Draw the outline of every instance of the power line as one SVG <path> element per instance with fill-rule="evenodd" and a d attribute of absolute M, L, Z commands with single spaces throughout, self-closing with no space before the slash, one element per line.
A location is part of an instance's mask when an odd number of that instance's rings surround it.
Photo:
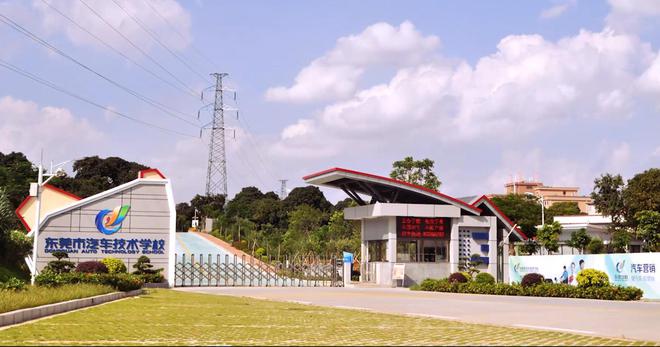
<path fill-rule="evenodd" d="M 89 104 L 103 110 L 144 125 L 164 131 L 182 136 L 197 138 L 197 136 L 195 136 L 173 130 L 148 122 L 139 119 L 120 112 L 79 95 L 40 77 L 22 69 L 4 60 L 0 59 L 0 66 L 19 74 L 43 85 L 50 87 L 50 88 Z"/>
<path fill-rule="evenodd" d="M 110 23 L 100 14 L 89 5 L 83 0 L 79 0 L 83 5 L 89 9 L 92 13 L 126 41 L 134 48 L 140 52 L 144 56 L 164 71 L 184 87 L 188 89 L 195 95 L 200 95 L 194 89 L 190 88 L 180 79 L 169 70 L 157 61 L 150 55 L 137 45 L 114 26 Z"/>
<path fill-rule="evenodd" d="M 155 13 L 182 39 L 185 40 L 187 39 L 167 18 L 160 13 L 160 11 L 152 5 L 150 0 L 143 0 L 152 10 Z M 199 50 L 192 42 L 190 45 L 197 54 L 205 60 L 213 67 L 217 69 L 218 68 L 216 64 Z"/>
<path fill-rule="evenodd" d="M 115 0 L 110 0 L 114 3 L 136 23 L 137 23 L 140 28 L 148 34 L 161 46 L 165 49 L 180 62 L 185 66 L 192 72 L 202 79 L 203 81 L 208 82 L 209 80 L 204 76 L 198 72 L 190 65 L 176 53 L 173 51 L 159 39 L 155 33 L 154 33 L 144 25 L 141 20 L 130 13 L 120 4 Z"/>
<path fill-rule="evenodd" d="M 98 72 L 92 68 L 54 46 L 48 42 L 42 39 L 24 27 L 2 14 L 0 14 L 0 20 L 11 28 L 36 42 L 71 61 L 77 65 L 99 77 L 150 105 L 159 109 L 169 115 L 196 127 L 199 125 L 175 114 L 174 112 L 184 113 L 177 111 L 172 112 L 172 109 L 131 89 Z"/>
<path fill-rule="evenodd" d="M 73 24 L 82 31 L 86 33 L 99 42 L 122 57 L 149 74 L 170 86 L 186 94 L 198 99 L 198 95 L 191 91 L 183 88 L 174 84 L 170 81 L 162 77 L 138 62 L 129 56 L 125 54 L 118 49 L 109 44 L 104 40 L 93 33 L 89 30 L 84 27 L 72 18 L 61 11 L 46 0 L 40 0 L 53 10 Z"/>

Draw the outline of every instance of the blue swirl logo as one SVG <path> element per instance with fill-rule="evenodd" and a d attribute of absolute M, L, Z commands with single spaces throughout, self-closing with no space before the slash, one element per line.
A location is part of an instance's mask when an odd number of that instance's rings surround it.
<path fill-rule="evenodd" d="M 123 221 L 126 217 L 130 209 L 130 205 L 116 206 L 113 210 L 106 209 L 102 210 L 96 215 L 95 222 L 97 229 L 102 233 L 106 235 L 111 235 L 117 232 L 121 229 L 121 225 Z"/>

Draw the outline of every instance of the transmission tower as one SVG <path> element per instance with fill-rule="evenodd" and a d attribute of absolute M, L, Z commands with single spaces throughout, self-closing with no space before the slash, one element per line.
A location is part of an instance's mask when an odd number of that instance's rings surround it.
<path fill-rule="evenodd" d="M 216 78 L 214 108 L 209 149 L 209 154 L 206 185 L 206 196 L 218 194 L 227 196 L 228 192 L 227 183 L 226 153 L 225 148 L 225 132 L 223 90 L 222 79 L 229 75 L 226 73 L 215 73 L 210 74 Z"/>
<path fill-rule="evenodd" d="M 278 180 L 281 182 L 280 197 L 281 200 L 285 199 L 287 195 L 286 182 L 289 180 L 283 179 Z"/>

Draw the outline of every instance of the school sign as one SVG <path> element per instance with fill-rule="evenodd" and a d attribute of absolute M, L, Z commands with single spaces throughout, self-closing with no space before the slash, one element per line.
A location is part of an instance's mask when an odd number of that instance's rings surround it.
<path fill-rule="evenodd" d="M 660 253 L 631 253 L 629 254 L 572 255 L 524 256 L 510 256 L 509 261 L 509 278 L 511 283 L 521 281 L 523 276 L 528 273 L 540 273 L 547 279 L 551 279 L 555 282 L 562 282 L 577 285 L 576 275 L 583 269 L 590 268 L 602 271 L 608 275 L 611 285 L 632 286 L 642 289 L 644 293 L 643 297 L 649 299 L 660 299 L 660 276 L 658 276 L 658 267 L 660 263 Z"/>
<path fill-rule="evenodd" d="M 78 262 L 114 257 L 122 260 L 130 271 L 140 256 L 145 255 L 149 257 L 155 268 L 164 268 L 163 275 L 172 286 L 174 266 L 175 230 L 175 210 L 170 181 L 155 169 L 140 171 L 137 179 L 99 194 L 64 204 L 43 215 L 38 233 L 37 270 L 43 269 L 49 261 L 56 260 L 51 253 L 61 251 L 67 253 L 71 261 Z M 21 208 L 17 212 L 21 217 Z"/>

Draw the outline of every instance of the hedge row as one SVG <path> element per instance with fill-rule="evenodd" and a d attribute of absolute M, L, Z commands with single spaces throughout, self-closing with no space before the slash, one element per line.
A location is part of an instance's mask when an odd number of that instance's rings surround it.
<path fill-rule="evenodd" d="M 73 284 L 82 283 L 108 285 L 113 287 L 121 291 L 129 291 L 139 289 L 143 286 L 144 282 L 141 276 L 132 274 L 122 273 L 111 274 L 99 273 L 88 273 L 76 272 L 62 273 L 58 274 L 50 271 L 44 271 L 35 278 L 35 283 L 39 286 L 48 286 L 52 287 L 67 284 Z"/>
<path fill-rule="evenodd" d="M 523 296 L 550 297 L 575 298 L 628 301 L 641 299 L 643 291 L 635 287 L 610 286 L 600 287 L 579 287 L 566 284 L 554 283 L 544 283 L 533 286 L 526 287 L 516 284 L 506 284 L 502 283 L 488 284 L 474 282 L 460 283 L 451 283 L 446 279 L 434 280 L 436 279 L 426 279 L 420 284 L 419 289 L 425 291 L 448 292 L 454 293 Z"/>

